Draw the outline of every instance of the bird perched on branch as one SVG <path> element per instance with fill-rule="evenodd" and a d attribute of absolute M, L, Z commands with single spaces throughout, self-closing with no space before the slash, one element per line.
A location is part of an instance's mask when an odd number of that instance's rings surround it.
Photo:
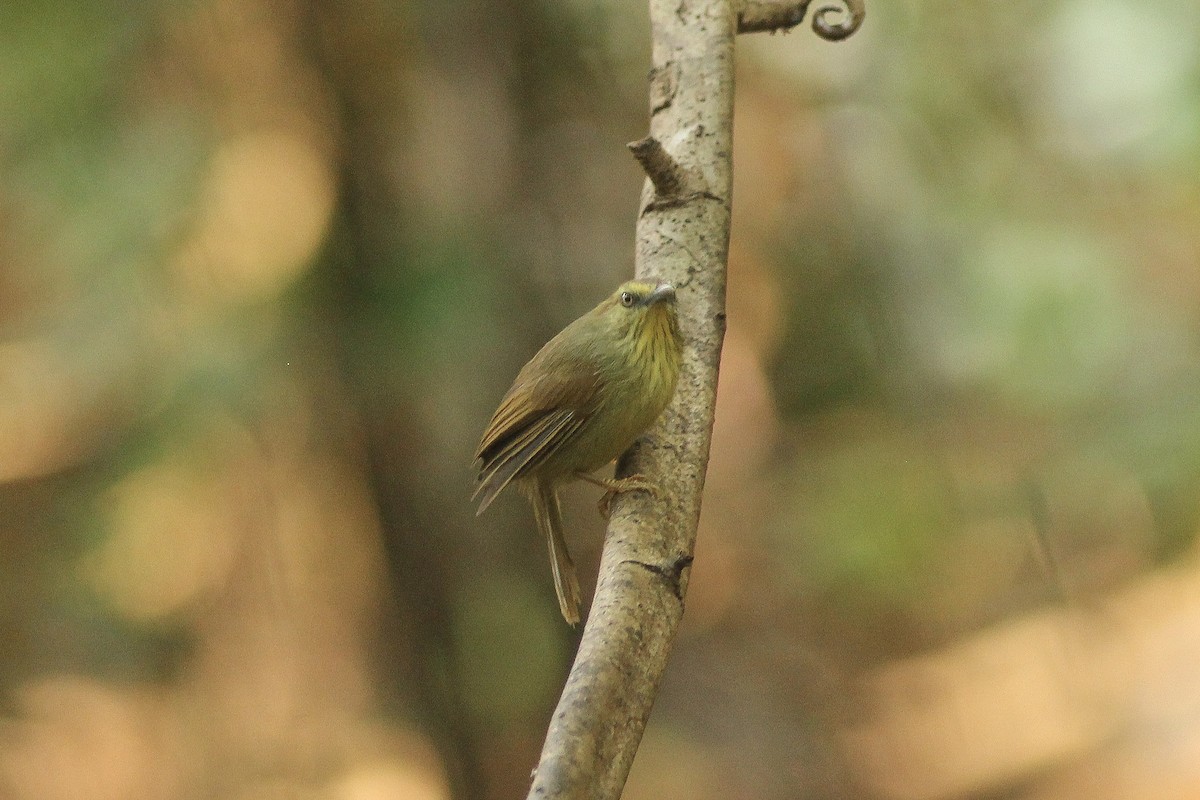
<path fill-rule="evenodd" d="M 682 344 L 675 312 L 676 290 L 668 283 L 635 280 L 622 284 L 614 293 L 552 338 L 520 371 L 483 434 L 476 455 L 479 472 L 475 497 L 480 497 L 480 515 L 510 482 L 530 500 L 538 526 L 547 538 L 556 591 L 563 616 L 572 625 L 579 623 L 580 589 L 564 537 L 557 490 L 560 485 L 579 478 L 605 488 L 599 509 L 606 517 L 610 500 L 618 493 L 635 490 L 655 492 L 654 486 L 640 474 L 618 479 L 598 479 L 589 474 L 622 454 L 659 416 L 673 397 L 680 371 Z"/>

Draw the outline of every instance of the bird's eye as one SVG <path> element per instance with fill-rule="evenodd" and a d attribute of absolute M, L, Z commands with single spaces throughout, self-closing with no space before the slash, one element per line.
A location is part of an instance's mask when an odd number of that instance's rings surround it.
<path fill-rule="evenodd" d="M 629 292 L 622 292 L 620 298 L 621 304 L 625 307 L 630 307 L 635 303 L 635 298 L 633 294 Z"/>

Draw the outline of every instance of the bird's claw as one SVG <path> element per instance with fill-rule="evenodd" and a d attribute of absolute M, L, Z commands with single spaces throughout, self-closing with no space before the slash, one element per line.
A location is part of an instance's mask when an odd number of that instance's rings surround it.
<path fill-rule="evenodd" d="M 623 493 L 633 491 L 643 491 L 655 498 L 659 497 L 658 487 L 651 481 L 638 473 L 622 478 L 603 481 L 603 486 L 607 489 L 598 502 L 597 508 L 602 517 L 607 520 L 611 517 L 611 503 L 616 496 Z"/>

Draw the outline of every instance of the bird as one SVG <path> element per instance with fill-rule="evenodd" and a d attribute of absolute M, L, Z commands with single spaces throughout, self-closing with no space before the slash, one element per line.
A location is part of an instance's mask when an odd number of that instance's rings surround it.
<path fill-rule="evenodd" d="M 657 495 L 657 486 L 640 474 L 614 479 L 598 479 L 590 474 L 620 456 L 656 421 L 673 398 L 681 369 L 683 344 L 676 313 L 676 289 L 669 283 L 651 279 L 626 281 L 604 300 L 550 339 L 521 369 L 487 425 L 476 451 L 478 515 L 511 483 L 531 502 L 536 524 L 547 540 L 556 594 L 563 617 L 572 627 L 580 622 L 580 592 L 576 571 L 564 538 L 558 488 L 578 478 L 606 489 L 598 508 L 607 519 L 610 502 L 619 493 L 638 490 Z"/>

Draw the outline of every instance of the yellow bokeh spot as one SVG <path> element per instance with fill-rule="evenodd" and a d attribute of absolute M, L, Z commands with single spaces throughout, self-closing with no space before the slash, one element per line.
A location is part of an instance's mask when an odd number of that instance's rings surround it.
<path fill-rule="evenodd" d="M 178 611 L 222 579 L 229 569 L 236 551 L 235 530 L 231 524 L 228 500 L 214 483 L 181 464 L 168 462 L 137 472 L 118 485 L 110 495 L 111 533 L 101 546 L 82 561 L 83 576 L 119 612 L 134 620 L 155 620 Z"/>
<path fill-rule="evenodd" d="M 381 761 L 356 766 L 333 785 L 331 795 L 334 800 L 449 800 L 449 791 L 443 778 L 424 764 L 395 761 Z"/>
<path fill-rule="evenodd" d="M 204 183 L 197 228 L 180 253 L 178 268 L 189 288 L 219 299 L 234 301 L 267 298 L 282 290 L 308 266 L 326 234 L 335 199 L 333 175 L 326 156 L 307 140 L 286 132 L 268 131 L 241 136 L 220 147 L 210 165 Z"/>

